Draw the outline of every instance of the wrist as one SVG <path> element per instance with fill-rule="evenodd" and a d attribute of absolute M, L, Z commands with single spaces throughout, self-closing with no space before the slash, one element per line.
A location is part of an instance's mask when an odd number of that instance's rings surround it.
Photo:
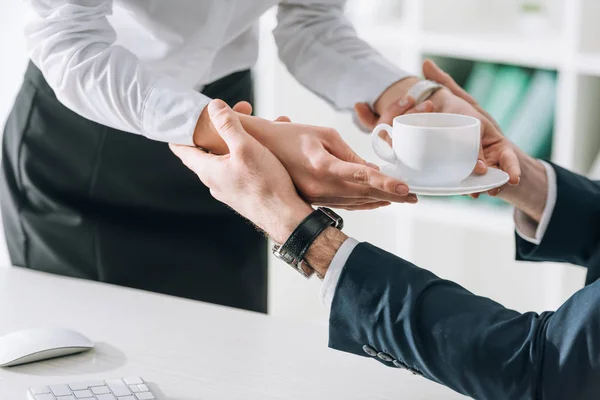
<path fill-rule="evenodd" d="M 319 235 L 309 248 L 304 258 L 308 263 L 321 277 L 325 276 L 332 261 L 335 255 L 344 242 L 349 238 L 341 231 L 333 227 L 329 227 Z"/>
<path fill-rule="evenodd" d="M 415 84 L 421 80 L 420 78 L 416 77 L 408 77 L 394 83 L 384 91 L 378 99 L 374 104 L 374 110 L 378 115 L 382 115 L 385 110 L 393 103 L 404 97 L 408 92 Z"/>
<path fill-rule="evenodd" d="M 268 227 L 262 229 L 278 244 L 284 244 L 292 233 L 300 224 L 304 219 L 315 210 L 299 198 L 295 201 L 278 201 L 280 205 L 273 208 L 273 211 L 269 217 L 270 223 L 267 223 Z"/>
<path fill-rule="evenodd" d="M 515 150 L 521 167 L 521 178 L 518 186 L 511 186 L 507 185 L 500 193 L 499 197 L 511 204 L 537 222 L 540 221 L 546 205 L 548 194 L 548 178 L 546 169 L 540 161 L 528 155 L 516 148 Z"/>
<path fill-rule="evenodd" d="M 208 111 L 208 107 L 205 107 L 202 111 L 198 119 L 193 135 L 193 141 L 195 145 L 215 154 L 226 154 L 230 152 L 226 144 L 217 131 L 212 122 Z"/>

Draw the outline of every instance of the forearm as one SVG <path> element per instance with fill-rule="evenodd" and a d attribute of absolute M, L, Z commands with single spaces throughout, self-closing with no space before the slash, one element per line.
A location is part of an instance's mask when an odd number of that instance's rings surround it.
<path fill-rule="evenodd" d="M 274 35 L 281 59 L 298 81 L 338 109 L 352 110 L 356 103 L 366 103 L 373 105 L 385 90 L 396 82 L 411 75 L 388 61 L 378 52 L 358 37 L 352 25 L 344 15 L 345 0 L 301 1 L 288 0 L 280 3 L 278 15 L 278 26 L 274 31 Z"/>
<path fill-rule="evenodd" d="M 40 70 L 62 104 L 85 118 L 116 129 L 143 135 L 151 139 L 174 143 L 191 144 L 194 127 L 201 110 L 208 101 L 206 97 L 192 90 L 181 89 L 165 79 L 144 68 L 137 56 L 116 43 L 116 34 L 108 19 L 112 11 L 112 0 L 102 0 L 90 2 L 75 1 L 50 0 L 30 2 L 30 22 L 26 30 L 29 54 L 33 62 Z"/>
<path fill-rule="evenodd" d="M 516 186 L 507 186 L 503 188 L 498 197 L 501 198 L 523 212 L 535 221 L 539 223 L 543 215 L 548 196 L 548 178 L 545 167 L 537 160 L 527 155 L 517 148 L 515 149 L 520 162 L 522 172 L 520 183 Z"/>
<path fill-rule="evenodd" d="M 588 398 L 597 387 L 595 376 L 600 369 L 600 358 L 596 352 L 590 352 L 600 334 L 600 314 L 595 306 L 600 296 L 597 287 L 587 287 L 572 297 L 555 313 L 518 313 L 484 297 L 476 296 L 455 283 L 441 279 L 431 273 L 370 245 L 363 243 L 356 248 L 348 260 L 338 283 L 331 311 L 329 344 L 333 348 L 366 357 L 363 346 L 367 345 L 379 352 L 386 353 L 398 363 L 374 358 L 390 367 L 408 368 L 431 379 L 477 399 L 501 399 L 542 398 L 547 399 Z"/>

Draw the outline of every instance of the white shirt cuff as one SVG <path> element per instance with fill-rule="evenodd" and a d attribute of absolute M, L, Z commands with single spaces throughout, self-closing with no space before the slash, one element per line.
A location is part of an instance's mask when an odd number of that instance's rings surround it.
<path fill-rule="evenodd" d="M 332 260 L 324 279 L 321 289 L 320 295 L 323 305 L 330 311 L 333 299 L 341 273 L 347 261 L 354 249 L 359 243 L 358 241 L 352 238 L 348 238 L 340 247 Z"/>
<path fill-rule="evenodd" d="M 523 212 L 517 209 L 514 212 L 514 220 L 517 234 L 523 239 L 533 244 L 538 245 L 540 244 L 545 234 L 555 207 L 557 196 L 557 190 L 556 173 L 551 165 L 543 161 L 541 161 L 546 170 L 548 181 L 548 194 L 544 210 L 541 218 L 539 224 Z"/>

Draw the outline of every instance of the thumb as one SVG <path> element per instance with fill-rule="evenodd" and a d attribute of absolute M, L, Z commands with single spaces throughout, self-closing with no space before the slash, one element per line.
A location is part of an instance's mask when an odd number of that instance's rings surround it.
<path fill-rule="evenodd" d="M 245 101 L 240 101 L 234 105 L 233 110 L 242 114 L 249 115 L 251 115 L 253 110 L 252 106 L 249 102 Z"/>
<path fill-rule="evenodd" d="M 380 118 L 380 123 L 385 123 L 391 125 L 395 117 L 402 115 L 406 113 L 415 106 L 415 99 L 410 96 L 406 96 L 399 101 L 390 105 L 385 109 Z"/>
<path fill-rule="evenodd" d="M 472 105 L 476 104 L 475 99 L 459 85 L 456 82 L 451 76 L 440 68 L 436 63 L 429 59 L 423 63 L 423 73 L 426 79 L 440 83 L 450 90 L 454 95 L 463 99 Z"/>
<path fill-rule="evenodd" d="M 169 144 L 170 149 L 182 162 L 186 166 L 195 173 L 206 186 L 211 186 L 210 178 L 214 175 L 220 156 L 209 154 L 202 150 L 194 147 L 182 145 Z"/>
<path fill-rule="evenodd" d="M 244 129 L 238 116 L 226 103 L 221 100 L 216 99 L 211 101 L 208 106 L 208 111 L 211 121 L 216 129 L 227 145 L 231 152 L 232 152 L 239 148 L 243 143 L 249 139 L 249 136 Z"/>
<path fill-rule="evenodd" d="M 368 104 L 364 103 L 356 103 L 354 109 L 357 117 L 362 126 L 368 129 L 374 129 L 378 122 L 378 118 L 371 109 Z"/>

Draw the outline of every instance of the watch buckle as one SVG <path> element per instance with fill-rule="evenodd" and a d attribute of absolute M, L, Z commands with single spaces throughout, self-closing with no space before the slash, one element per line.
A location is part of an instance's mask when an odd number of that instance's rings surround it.
<path fill-rule="evenodd" d="M 281 245 L 275 244 L 272 250 L 273 255 L 287 264 L 306 278 L 310 278 L 315 272 L 304 260 L 299 260 L 290 255 L 286 253 L 281 253 Z"/>

